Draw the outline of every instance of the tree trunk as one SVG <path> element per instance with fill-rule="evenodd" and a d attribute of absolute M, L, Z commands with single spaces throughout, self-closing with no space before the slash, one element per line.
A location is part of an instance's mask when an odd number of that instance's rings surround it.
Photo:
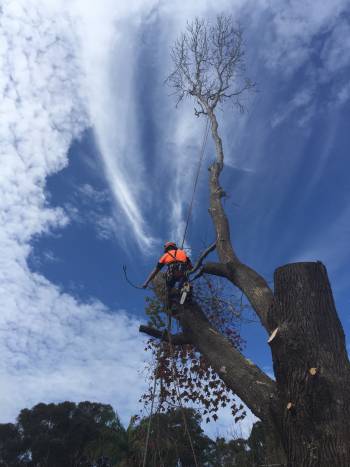
<path fill-rule="evenodd" d="M 277 419 L 288 461 L 288 467 L 350 467 L 350 366 L 346 349 L 344 333 L 336 311 L 326 269 L 320 262 L 314 263 L 293 263 L 275 270 L 275 294 L 268 318 L 270 328 L 278 328 L 276 334 L 270 340 L 279 401 L 281 409 L 280 415 Z"/>
<path fill-rule="evenodd" d="M 194 302 L 185 303 L 177 317 L 184 332 L 173 337 L 175 343 L 190 342 L 197 348 L 230 389 L 237 394 L 264 423 L 267 446 L 267 459 L 269 464 L 284 465 L 291 467 L 350 467 L 350 365 L 347 354 L 343 330 L 336 311 L 325 267 L 320 262 L 290 264 L 277 269 L 275 273 L 275 292 L 267 318 L 267 329 L 275 329 L 269 340 L 272 353 L 276 383 L 272 380 L 229 343 L 210 323 L 198 304 Z M 158 276 L 154 282 L 156 292 L 161 299 L 164 294 L 164 280 Z M 147 328 L 142 331 L 154 336 Z"/>

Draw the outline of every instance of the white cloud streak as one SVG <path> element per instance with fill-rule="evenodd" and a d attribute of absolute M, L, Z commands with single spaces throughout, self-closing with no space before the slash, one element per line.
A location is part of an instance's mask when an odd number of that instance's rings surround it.
<path fill-rule="evenodd" d="M 265 10 L 271 17 L 271 22 L 264 35 L 268 37 L 268 43 L 269 47 L 265 47 L 262 51 L 266 64 L 276 69 L 283 74 L 289 74 L 295 71 L 308 60 L 310 60 L 314 50 L 312 44 L 312 39 L 317 35 L 331 31 L 338 22 L 340 17 L 348 8 L 348 4 L 347 0 L 324 1 L 321 3 L 316 3 L 311 0 L 293 0 L 289 2 L 277 2 L 273 0 L 269 0 L 259 2 L 267 9 Z"/>
<path fill-rule="evenodd" d="M 120 410 L 124 423 L 134 411 L 143 383 L 137 372 L 143 361 L 143 344 L 137 333 L 138 322 L 122 312 L 112 312 L 96 301 L 85 304 L 62 292 L 40 275 L 32 273 L 27 266 L 27 259 L 30 252 L 30 240 L 35 236 L 66 225 L 68 219 L 61 208 L 51 209 L 47 203 L 44 189 L 47 176 L 63 168 L 67 163 L 68 148 L 73 138 L 77 138 L 89 123 L 80 93 L 81 71 L 77 58 L 77 42 L 70 19 L 66 15 L 56 16 L 42 4 L 39 8 L 34 1 L 17 2 L 5 1 L 2 6 L 0 41 L 0 89 L 2 94 L 0 128 L 1 147 L 0 192 L 0 216 L 2 223 L 0 238 L 0 350 L 2 357 L 0 367 L 1 382 L 0 409 L 2 423 L 13 420 L 21 408 L 43 401 L 76 400 L 89 399 L 113 403 Z"/>

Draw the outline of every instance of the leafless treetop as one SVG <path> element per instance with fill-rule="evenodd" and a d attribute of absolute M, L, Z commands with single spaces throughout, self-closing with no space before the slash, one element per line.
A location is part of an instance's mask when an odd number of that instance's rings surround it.
<path fill-rule="evenodd" d="M 216 18 L 216 22 L 212 24 L 207 21 L 196 18 L 193 22 L 187 24 L 186 32 L 178 38 L 171 52 L 175 69 L 167 79 L 168 84 L 173 87 L 178 98 L 177 104 L 186 96 L 191 96 L 195 98 L 199 107 L 195 111 L 196 115 L 207 114 L 213 111 L 218 104 L 222 104 L 225 100 L 230 100 L 243 111 L 243 107 L 240 98 L 243 92 L 254 87 L 254 83 L 244 76 L 245 71 L 242 32 L 240 28 L 235 26 L 231 17 L 221 15 Z"/>

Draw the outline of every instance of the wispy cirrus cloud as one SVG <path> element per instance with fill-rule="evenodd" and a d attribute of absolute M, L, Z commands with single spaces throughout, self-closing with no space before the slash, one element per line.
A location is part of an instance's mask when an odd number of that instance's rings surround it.
<path fill-rule="evenodd" d="M 69 220 L 63 209 L 50 207 L 44 190 L 47 177 L 64 167 L 68 162 L 67 155 L 70 144 L 90 124 L 80 91 L 81 69 L 77 56 L 78 43 L 71 20 L 64 13 L 57 17 L 44 3 L 3 1 L 2 7 L 0 38 L 1 44 L 0 56 L 1 68 L 0 89 L 2 96 L 0 130 L 1 145 L 0 192 L 0 213 L 2 224 L 0 236 L 0 301 L 1 305 L 0 346 L 2 357 L 0 367 L 2 383 L 0 391 L 1 421 L 6 422 L 14 419 L 20 409 L 38 402 L 67 399 L 93 399 L 117 404 L 125 423 L 135 409 L 135 403 L 144 383 L 137 373 L 143 361 L 143 344 L 137 333 L 137 321 L 116 309 L 113 313 L 96 300 L 85 304 L 63 292 L 41 276 L 32 272 L 27 263 L 33 237 L 64 227 Z"/>
<path fill-rule="evenodd" d="M 167 199 L 170 213 L 163 222 L 164 232 L 175 236 L 178 241 L 182 235 L 185 207 L 188 202 L 191 186 L 189 174 L 193 171 L 202 133 L 201 125 L 193 124 L 193 105 L 182 106 L 181 112 L 174 109 L 175 100 L 169 98 L 170 90 L 164 87 L 163 81 L 171 70 L 170 48 L 180 31 L 197 15 L 208 16 L 215 8 L 215 2 L 194 2 L 184 7 L 183 2 L 166 3 L 149 0 L 145 2 L 135 0 L 126 5 L 117 5 L 107 1 L 93 7 L 93 15 L 83 2 L 76 1 L 70 13 L 79 17 L 78 26 L 82 46 L 81 55 L 85 72 L 84 86 L 86 90 L 88 112 L 92 121 L 100 153 L 115 202 L 117 216 L 123 216 L 130 226 L 134 240 L 143 251 L 147 251 L 162 240 L 148 221 L 155 211 L 160 212 L 158 220 L 162 219 L 163 210 L 159 206 L 161 200 Z M 150 165 L 141 132 L 147 121 L 152 122 L 157 131 L 157 140 L 153 156 L 155 168 L 152 178 L 147 175 Z M 220 7 L 238 10 L 244 1 L 231 2 L 222 1 Z M 140 107 L 140 102 L 151 90 L 153 102 L 149 98 L 148 107 Z M 145 73 L 146 65 L 151 63 L 154 76 L 153 83 Z M 161 186 L 166 176 L 166 190 Z M 152 190 L 155 183 L 159 190 Z M 99 42 L 94 39 L 99 33 Z M 126 237 L 130 240 L 129 231 Z M 91 64 L 95 64 L 92 71 Z"/>
<path fill-rule="evenodd" d="M 292 114 L 299 113 L 297 120 L 301 126 L 305 124 L 309 119 L 314 111 L 312 100 L 313 96 L 314 90 L 309 88 L 307 89 L 303 89 L 296 94 L 290 101 L 285 103 L 282 110 L 274 115 L 271 120 L 271 124 L 272 128 L 276 127 L 284 121 L 288 119 Z"/>
<path fill-rule="evenodd" d="M 300 126 L 306 126 L 312 118 L 322 113 L 327 112 L 333 107 L 344 103 L 347 98 L 347 77 L 341 77 L 340 73 L 350 65 L 350 61 L 347 53 L 350 24 L 347 13 L 349 6 L 345 0 L 338 0 L 334 2 L 327 1 L 318 6 L 312 1 L 303 2 L 295 0 L 285 5 L 270 2 L 266 10 L 270 20 L 270 27 L 265 34 L 265 44 L 260 53 L 264 56 L 267 67 L 275 72 L 287 77 L 289 83 L 303 67 L 303 71 L 298 78 L 300 82 L 296 89 L 295 94 L 272 118 L 272 127 L 279 125 L 293 115 L 296 124 Z M 320 99 L 320 89 L 322 89 L 322 99 Z M 324 104 L 327 99 L 328 105 Z"/>
<path fill-rule="evenodd" d="M 74 188 L 68 197 L 68 201 L 63 204 L 64 210 L 70 222 L 82 225 L 90 225 L 94 230 L 98 239 L 103 240 L 114 240 L 117 238 L 119 229 L 113 212 L 110 191 L 105 189 L 100 189 L 93 187 L 89 182 Z"/>
<path fill-rule="evenodd" d="M 337 27 L 342 17 L 348 9 L 348 2 L 345 0 L 325 1 L 321 4 L 317 4 L 311 0 L 304 1 L 300 0 L 294 0 L 287 3 L 277 2 L 271 1 L 259 3 L 263 6 L 263 10 L 270 16 L 270 27 L 265 29 L 265 41 L 271 46 L 261 50 L 267 65 L 278 70 L 284 74 L 294 73 L 302 65 L 311 59 L 315 50 L 314 45 L 312 41 L 317 35 L 330 33 Z M 343 48 L 346 44 L 337 44 Z"/>

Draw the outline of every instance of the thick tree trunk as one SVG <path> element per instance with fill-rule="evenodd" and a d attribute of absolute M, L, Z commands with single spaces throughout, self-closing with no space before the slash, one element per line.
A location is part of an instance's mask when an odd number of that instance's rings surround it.
<path fill-rule="evenodd" d="M 320 262 L 290 264 L 275 270 L 275 291 L 274 300 L 268 316 L 269 328 L 279 328 L 270 342 L 281 410 L 277 426 L 282 435 L 282 440 L 287 454 L 289 467 L 350 467 L 350 366 L 347 354 L 343 330 L 337 315 L 325 267 Z"/>

